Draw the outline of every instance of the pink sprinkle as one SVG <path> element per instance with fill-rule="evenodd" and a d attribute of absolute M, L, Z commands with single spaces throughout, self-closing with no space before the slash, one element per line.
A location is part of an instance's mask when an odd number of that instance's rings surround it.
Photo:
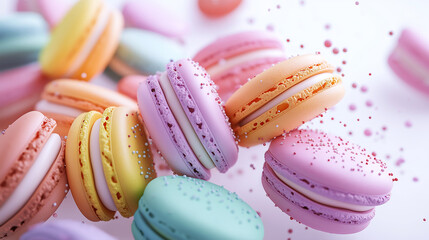
<path fill-rule="evenodd" d="M 416 177 L 413 177 L 413 182 L 418 182 L 420 180 Z"/>
<path fill-rule="evenodd" d="M 360 91 L 364 93 L 368 91 L 368 87 L 364 86 L 362 86 L 360 90 L 362 90 Z"/>
<path fill-rule="evenodd" d="M 276 7 L 278 8 L 276 9 L 280 9 L 281 7 L 281 5 L 279 3 Z"/>
<path fill-rule="evenodd" d="M 372 156 L 376 157 L 377 153 L 376 155 L 376 152 L 372 152 Z"/>
<path fill-rule="evenodd" d="M 423 218 L 423 221 L 426 221 L 426 218 Z"/>
<path fill-rule="evenodd" d="M 304 48 L 304 45 L 302 44 L 301 43 L 300 48 Z"/>
<path fill-rule="evenodd" d="M 343 48 L 343 52 L 346 53 L 348 51 L 347 48 Z"/>
<path fill-rule="evenodd" d="M 366 103 L 367 108 L 368 107 L 372 107 L 373 105 L 373 104 L 371 100 L 367 100 Z"/>
<path fill-rule="evenodd" d="M 405 160 L 403 158 L 399 158 L 396 162 L 395 165 L 399 167 L 404 163 L 405 163 Z"/>
<path fill-rule="evenodd" d="M 371 130 L 367 128 L 367 129 L 364 130 L 364 134 L 365 136 L 370 137 L 372 135 L 372 131 Z"/>
<path fill-rule="evenodd" d="M 331 24 L 326 24 L 325 27 L 326 30 L 329 30 L 331 26 L 329 25 Z"/>
<path fill-rule="evenodd" d="M 266 28 L 268 31 L 274 31 L 274 25 L 272 24 L 268 24 Z"/>
<path fill-rule="evenodd" d="M 387 129 L 387 126 L 383 126 L 382 129 L 384 131 L 388 130 Z"/>
<path fill-rule="evenodd" d="M 355 5 L 359 5 L 359 2 L 357 1 L 356 0 Z"/>
<path fill-rule="evenodd" d="M 357 107 L 356 106 L 355 104 L 350 104 L 349 106 L 349 110 L 354 111 L 355 111 Z"/>
<path fill-rule="evenodd" d="M 353 83 L 352 86 L 353 88 L 357 88 L 357 83 Z"/>
<path fill-rule="evenodd" d="M 393 35 L 393 31 L 390 31 L 389 34 L 391 37 Z"/>
<path fill-rule="evenodd" d="M 339 73 L 343 70 L 339 67 L 337 67 L 336 71 Z"/>
<path fill-rule="evenodd" d="M 405 124 L 406 127 L 409 128 L 413 125 L 412 124 L 410 121 L 406 121 Z"/>
<path fill-rule="evenodd" d="M 288 232 L 290 234 L 294 233 L 293 232 L 293 229 L 289 229 Z"/>
<path fill-rule="evenodd" d="M 328 48 L 332 46 L 332 42 L 329 40 L 325 40 L 324 44 L 326 48 L 327 47 Z"/>
<path fill-rule="evenodd" d="M 346 65 L 347 62 L 344 60 L 342 62 L 343 65 Z"/>
<path fill-rule="evenodd" d="M 59 217 L 58 216 L 58 215 L 55 211 L 55 214 L 54 212 L 52 216 L 55 218 Z"/>
<path fill-rule="evenodd" d="M 338 54 L 339 53 L 339 49 L 338 48 L 334 48 L 333 51 L 334 54 Z"/>

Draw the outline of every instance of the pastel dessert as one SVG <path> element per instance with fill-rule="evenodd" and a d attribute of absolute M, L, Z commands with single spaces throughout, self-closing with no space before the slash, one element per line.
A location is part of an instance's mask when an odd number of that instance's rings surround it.
<path fill-rule="evenodd" d="M 166 64 L 173 60 L 177 60 L 184 57 L 184 52 L 183 47 L 179 45 L 176 41 L 156 33 L 132 28 L 128 28 L 123 31 L 119 45 L 119 46 L 111 62 L 110 62 L 109 67 L 120 76 L 135 75 L 150 75 L 165 69 Z"/>
<path fill-rule="evenodd" d="M 72 5 L 73 1 L 71 0 L 60 0 L 56 1 L 46 0 L 18 0 L 16 7 L 18 12 L 34 12 L 38 13 L 43 16 L 43 17 L 48 24 L 52 30 L 60 21 L 67 12 Z"/>
<path fill-rule="evenodd" d="M 44 73 L 52 79 L 65 78 L 84 80 L 89 81 L 96 75 L 103 71 L 112 57 L 118 45 L 119 39 L 123 26 L 123 19 L 121 14 L 115 9 L 109 7 L 103 0 L 80 0 L 72 7 L 51 34 L 51 39 L 42 52 L 39 59 L 41 65 Z"/>
<path fill-rule="evenodd" d="M 345 90 L 340 76 L 334 74 L 334 68 L 329 64 L 319 55 L 304 55 L 291 58 L 277 64 L 271 68 L 263 72 L 252 79 L 235 92 L 226 103 L 225 108 L 238 139 L 239 146 L 249 147 L 269 141 L 273 138 L 292 130 L 298 127 L 305 122 L 310 120 L 322 113 L 340 101 L 344 95 Z"/>
<path fill-rule="evenodd" d="M 0 73 L 0 96 L 0 131 L 6 128 L 22 115 L 34 109 L 35 104 L 40 100 L 40 95 L 48 81 L 42 74 L 40 67 L 37 63 L 33 63 L 1 72 Z"/>
<path fill-rule="evenodd" d="M 37 61 L 40 52 L 49 39 L 48 28 L 44 20 L 40 15 L 33 13 L 15 13 L 0 17 L 0 71 L 28 64 Z"/>
<path fill-rule="evenodd" d="M 150 239 L 245 239 L 250 240 L 263 239 L 264 235 L 264 226 L 259 216 L 247 203 L 242 200 L 235 194 L 218 185 L 202 180 L 174 175 L 162 177 L 155 179 L 149 183 L 142 197 L 139 202 L 139 209 L 135 214 L 132 229 L 135 240 Z"/>
<path fill-rule="evenodd" d="M 383 204 L 389 200 L 392 187 L 392 174 L 388 172 L 386 164 L 366 151 L 365 149 L 339 137 L 334 137 L 322 132 L 310 130 L 297 130 L 280 137 L 273 141 L 265 155 L 265 162 L 263 170 L 262 181 L 263 186 L 268 195 L 279 208 L 296 220 L 308 226 L 321 231 L 340 234 L 347 234 L 359 232 L 366 228 L 375 214 L 374 207 Z"/>
<path fill-rule="evenodd" d="M 190 59 L 184 59 L 168 64 L 166 72 L 150 76 L 139 86 L 137 96 L 141 116 L 154 143 L 172 170 L 177 173 L 203 179 L 210 179 L 210 169 L 216 168 L 223 173 L 237 162 L 238 150 L 233 134 L 223 110 L 220 99 L 209 76 L 204 69 Z"/>
<path fill-rule="evenodd" d="M 116 240 L 116 239 L 103 231 L 94 226 L 90 224 L 69 220 L 56 220 L 49 222 L 35 225 L 31 229 L 21 236 L 20 240 L 64 240 L 91 240 L 95 239 L 112 240 Z"/>
<path fill-rule="evenodd" d="M 126 107 L 108 107 L 103 114 L 93 111 L 81 114 L 73 123 L 68 134 L 66 146 L 66 161 L 68 182 L 74 199 L 82 214 L 91 221 L 107 221 L 113 219 L 116 211 L 125 217 L 131 217 L 137 209 L 139 200 L 147 184 L 156 177 L 150 146 L 145 133 L 144 127 L 138 118 L 138 113 L 135 109 Z"/>
<path fill-rule="evenodd" d="M 217 18 L 220 17 L 224 16 L 232 12 L 233 11 L 241 4 L 242 0 L 198 0 L 198 6 L 202 13 L 209 17 Z"/>
<path fill-rule="evenodd" d="M 225 101 L 239 88 L 249 80 L 273 65 L 286 59 L 285 54 L 281 40 L 274 34 L 264 31 L 247 31 L 226 36 L 218 39 L 199 51 L 193 59 L 206 69 L 215 83 L 219 87 L 218 92 L 222 99 Z"/>
<path fill-rule="evenodd" d="M 179 38 L 183 36 L 187 31 L 187 23 L 181 18 L 173 11 L 158 4 L 154 1 L 129 1 L 124 3 L 122 11 L 124 17 L 125 23 L 127 27 L 136 28 L 144 30 L 150 31 L 172 38 Z"/>
<path fill-rule="evenodd" d="M 397 76 L 410 86 L 429 96 L 429 45 L 428 47 L 429 40 L 425 39 L 416 32 L 410 29 L 404 29 L 399 38 L 397 45 L 391 54 L 388 59 L 388 63 Z"/>
<path fill-rule="evenodd" d="M 137 101 L 137 90 L 140 83 L 144 82 L 147 78 L 146 76 L 138 75 L 130 75 L 121 79 L 118 83 L 117 88 L 118 92 L 123 94 Z"/>
<path fill-rule="evenodd" d="M 60 79 L 49 83 L 45 88 L 42 95 L 42 99 L 36 105 L 35 109 L 56 120 L 59 125 L 55 132 L 62 136 L 66 136 L 73 121 L 76 117 L 85 112 L 94 110 L 95 111 L 103 112 L 107 108 L 113 106 L 128 106 L 136 109 L 137 105 L 135 101 L 121 94 L 103 87 L 95 85 L 85 82 L 66 79 Z"/>
<path fill-rule="evenodd" d="M 55 121 L 46 117 L 39 112 L 32 111 L 22 116 L 18 119 L 0 134 L 0 151 L 1 155 L 0 162 L 0 239 L 16 239 L 33 224 L 45 221 L 54 213 L 63 200 L 68 191 L 64 157 L 64 144 L 58 134 L 53 133 L 56 126 Z"/>

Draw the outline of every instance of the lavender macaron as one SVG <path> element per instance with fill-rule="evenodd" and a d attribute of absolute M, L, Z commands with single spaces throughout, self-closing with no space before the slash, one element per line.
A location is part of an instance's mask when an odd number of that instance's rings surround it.
<path fill-rule="evenodd" d="M 166 72 L 150 76 L 140 84 L 137 94 L 138 102 L 141 116 L 153 141 L 160 153 L 175 173 L 202 179 L 210 179 L 210 169 L 215 168 L 224 173 L 237 161 L 238 153 L 238 148 L 231 128 L 222 106 L 221 101 L 209 76 L 204 69 L 195 62 L 189 59 L 168 63 Z"/>
<path fill-rule="evenodd" d="M 390 198 L 390 192 L 392 188 L 393 174 L 388 173 L 386 164 L 370 154 L 365 149 L 346 141 L 339 137 L 332 137 L 323 132 L 308 130 L 296 130 L 273 141 L 265 155 L 266 162 L 263 169 L 262 184 L 269 197 L 279 208 L 296 220 L 312 228 L 330 233 L 347 234 L 358 232 L 366 228 L 375 214 L 374 207 L 386 203 Z"/>

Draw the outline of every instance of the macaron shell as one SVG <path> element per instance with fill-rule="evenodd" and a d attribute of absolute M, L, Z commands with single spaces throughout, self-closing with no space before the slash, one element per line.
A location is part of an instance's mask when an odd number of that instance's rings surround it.
<path fill-rule="evenodd" d="M 318 216 L 308 209 L 314 206 L 323 208 L 324 205 L 318 204 L 309 200 L 304 203 L 307 209 L 300 206 L 298 200 L 294 199 L 293 202 L 285 197 L 276 189 L 274 187 L 271 176 L 267 175 L 267 171 L 265 168 L 262 177 L 262 185 L 268 196 L 275 204 L 279 208 L 294 219 L 312 228 L 326 232 L 340 234 L 349 234 L 361 231 L 369 225 L 371 219 L 374 215 L 375 211 L 371 211 L 359 214 L 360 213 L 338 209 L 325 207 L 330 212 L 340 216 L 353 219 L 365 218 L 369 220 L 361 224 L 348 224 Z M 302 196 L 290 188 L 289 188 L 296 196 Z"/>
<path fill-rule="evenodd" d="M 227 114 L 230 118 L 232 125 L 236 124 L 248 115 L 268 102 L 292 86 L 310 77 L 320 73 L 329 72 L 333 72 L 334 70 L 320 55 L 303 55 L 286 60 L 277 64 L 271 68 L 263 72 L 248 82 L 235 92 L 227 102 L 225 106 Z"/>
<path fill-rule="evenodd" d="M 137 75 L 132 75 L 125 77 L 120 80 L 117 87 L 118 92 L 119 92 L 127 96 L 136 101 L 137 101 L 137 91 L 139 84 L 146 80 L 147 76 Z"/>
<path fill-rule="evenodd" d="M 281 114 L 275 118 L 276 113 L 272 114 L 268 112 L 255 120 L 241 127 L 235 127 L 234 130 L 238 137 L 238 144 L 241 146 L 248 147 L 264 143 L 284 133 L 286 133 L 298 127 L 304 123 L 316 117 L 340 101 L 343 97 L 345 93 L 344 85 L 340 84 L 341 85 L 335 85 L 312 96 L 303 96 L 306 100 L 291 105 L 285 110 L 279 113 Z M 255 122 L 259 122 L 256 127 L 251 125 Z M 266 119 L 272 119 L 268 121 L 268 123 Z"/>
<path fill-rule="evenodd" d="M 73 123 L 68 134 L 66 149 L 66 154 L 67 176 L 71 191 L 76 204 L 83 215 L 88 219 L 92 221 L 107 221 L 113 218 L 114 212 L 105 208 L 97 194 L 91 163 L 89 157 L 89 139 L 92 127 L 97 119 L 99 119 L 103 116 L 97 112 L 93 111 L 91 112 L 81 114 Z"/>
<path fill-rule="evenodd" d="M 125 217 L 131 217 L 137 209 L 139 200 L 143 193 L 146 186 L 152 179 L 156 178 L 156 174 L 148 141 L 145 135 L 144 126 L 138 121 L 138 113 L 136 110 L 124 107 L 113 108 L 106 108 L 101 121 L 100 134 L 100 148 L 105 178 L 109 188 L 112 197 L 121 215 Z"/>
<path fill-rule="evenodd" d="M 167 73 L 174 90 L 186 114 L 201 142 L 210 156 L 213 162 L 219 171 L 223 173 L 227 171 L 237 161 L 238 155 L 238 149 L 231 129 L 227 118 L 221 105 L 221 101 L 209 76 L 204 69 L 195 62 L 189 59 L 183 59 L 167 65 Z"/>
<path fill-rule="evenodd" d="M 199 178 L 204 179 L 210 179 L 210 171 L 203 166 L 196 157 L 185 138 L 167 103 L 161 88 L 157 79 L 158 75 L 153 76 L 150 76 L 139 86 L 137 95 L 140 113 L 148 132 L 154 143 L 172 170 L 177 173 Z"/>
<path fill-rule="evenodd" d="M 59 155 L 47 173 L 44 179 L 23 208 L 19 212 L 0 227 L 0 238 L 6 235 L 16 237 L 23 233 L 33 224 L 45 221 L 50 218 L 59 206 L 68 192 L 66 172 L 64 158 L 64 145 L 62 145 Z"/>
<path fill-rule="evenodd" d="M 26 114 L 21 117 L 10 126 L 0 137 L 0 151 L 2 155 L 1 161 L 2 165 L 0 169 L 0 205 L 2 205 L 20 182 L 30 168 L 54 129 L 56 125 L 55 121 L 47 118 L 39 112 L 32 111 Z"/>
<path fill-rule="evenodd" d="M 198 5 L 201 11 L 206 15 L 210 17 L 220 17 L 228 14 L 238 7 L 242 1 L 243 0 L 198 0 Z"/>

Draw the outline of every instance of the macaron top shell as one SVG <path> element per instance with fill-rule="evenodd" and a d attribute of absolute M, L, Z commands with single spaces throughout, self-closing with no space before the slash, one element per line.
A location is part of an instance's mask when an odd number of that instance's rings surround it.
<path fill-rule="evenodd" d="M 205 68 L 207 68 L 218 63 L 219 61 L 223 60 L 251 51 L 274 48 L 275 49 L 282 49 L 283 45 L 274 34 L 266 31 L 247 31 L 235 34 L 229 35 L 218 39 L 201 50 L 197 53 L 193 59 L 195 61 Z"/>
<path fill-rule="evenodd" d="M 222 187 L 203 180 L 179 176 L 165 176 L 153 180 L 147 187 L 144 194 L 139 203 L 139 211 L 135 214 L 142 214 L 152 228 L 167 239 L 262 239 L 264 234 L 263 224 L 257 213 L 246 203 L 235 194 L 230 192 Z"/>
<path fill-rule="evenodd" d="M 401 34 L 398 41 L 399 45 L 409 51 L 421 61 L 424 62 L 424 66 L 429 66 L 429 48 L 427 42 L 428 41 L 424 39 L 416 32 L 410 29 L 404 29 Z"/>
<path fill-rule="evenodd" d="M 295 176 L 300 179 L 295 182 L 299 185 L 312 191 L 317 188 L 327 188 L 331 191 L 338 191 L 346 193 L 367 196 L 371 196 L 378 205 L 383 203 L 390 198 L 390 194 L 393 184 L 392 178 L 389 174 L 386 164 L 370 154 L 364 149 L 339 137 L 332 137 L 323 132 L 308 130 L 296 130 L 286 135 L 286 137 L 279 137 L 273 140 L 267 153 L 272 158 L 267 158 L 268 163 L 275 171 L 284 176 Z"/>
<path fill-rule="evenodd" d="M 48 29 L 46 24 L 42 17 L 38 14 L 34 13 L 17 13 L 11 14 L 0 18 L 0 40 L 9 37 L 13 37 L 31 34 L 31 33 L 44 32 L 48 33 L 47 31 Z"/>
<path fill-rule="evenodd" d="M 176 62 L 167 64 L 167 73 L 174 90 L 181 104 L 197 135 L 212 159 L 214 164 L 218 168 L 220 172 L 225 172 L 236 162 L 238 155 L 238 148 L 235 142 L 234 136 L 231 129 L 227 118 L 221 105 L 221 100 L 214 88 L 214 84 L 204 69 L 195 62 L 189 59 L 183 59 Z"/>
<path fill-rule="evenodd" d="M 228 100 L 225 105 L 227 115 L 230 117 L 230 120 L 233 125 L 239 122 L 247 116 L 289 88 L 297 84 L 314 75 L 327 72 L 331 74 L 334 70 L 320 55 L 302 55 L 286 60 L 277 64 L 268 70 L 263 72 L 252 79 L 235 92 Z"/>
<path fill-rule="evenodd" d="M 228 14 L 238 7 L 242 1 L 243 0 L 198 0 L 198 5 L 201 11 L 206 15 L 210 17 L 221 17 Z"/>

